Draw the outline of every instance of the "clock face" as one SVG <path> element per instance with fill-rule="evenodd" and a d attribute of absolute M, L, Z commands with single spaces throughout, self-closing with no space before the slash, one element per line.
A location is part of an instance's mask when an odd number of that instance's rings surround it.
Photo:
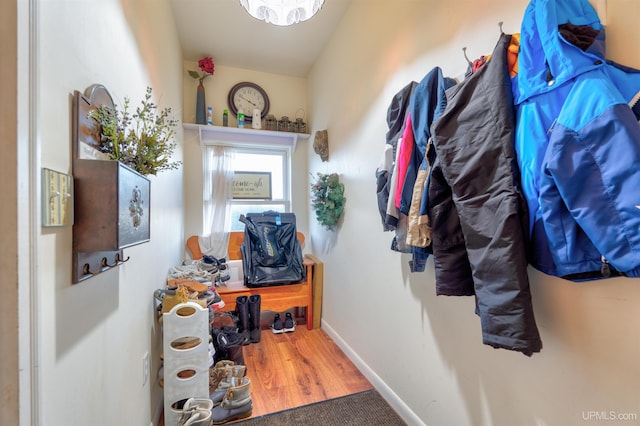
<path fill-rule="evenodd" d="M 253 110 L 257 108 L 261 111 L 261 118 L 265 117 L 269 109 L 269 100 L 264 90 L 256 84 L 248 82 L 237 83 L 230 91 L 228 101 L 231 112 L 237 116 L 238 111 L 241 110 L 244 112 L 246 121 L 251 121 L 253 112 Z"/>

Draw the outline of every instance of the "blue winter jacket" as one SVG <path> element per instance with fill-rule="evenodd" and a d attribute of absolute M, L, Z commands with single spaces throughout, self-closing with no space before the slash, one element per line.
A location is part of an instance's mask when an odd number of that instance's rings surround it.
<path fill-rule="evenodd" d="M 619 275 L 640 277 L 640 108 L 637 104 L 640 93 L 640 72 L 605 60 L 604 51 L 604 30 L 595 11 L 587 0 L 532 0 L 526 9 L 522 24 L 518 74 L 513 80 L 514 102 L 517 110 L 516 149 L 522 176 L 522 182 L 530 213 L 531 264 L 545 273 L 577 281 Z"/>

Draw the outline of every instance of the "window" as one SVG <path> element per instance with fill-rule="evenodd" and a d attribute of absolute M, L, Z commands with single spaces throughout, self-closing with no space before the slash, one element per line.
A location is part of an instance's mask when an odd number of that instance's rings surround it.
<path fill-rule="evenodd" d="M 225 147 L 226 152 L 230 153 L 230 168 L 235 171 L 254 172 L 271 172 L 272 199 L 268 200 L 252 199 L 235 199 L 231 200 L 230 218 L 232 231 L 244 231 L 244 225 L 239 220 L 240 214 L 246 214 L 250 212 L 260 212 L 268 210 L 274 210 L 282 212 L 291 212 L 291 187 L 290 182 L 291 168 L 289 147 L 250 148 L 246 147 Z M 211 195 L 207 196 L 205 188 L 204 207 L 204 234 L 209 233 L 211 229 L 211 214 L 212 204 Z M 207 147 L 204 154 L 210 156 L 214 155 L 212 147 Z M 211 176 L 211 170 L 204 170 L 205 176 Z M 211 160 L 205 164 L 212 164 Z"/>

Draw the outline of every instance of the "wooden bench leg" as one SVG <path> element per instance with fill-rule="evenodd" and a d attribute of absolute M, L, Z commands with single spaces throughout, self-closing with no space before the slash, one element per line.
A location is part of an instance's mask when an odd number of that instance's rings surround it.
<path fill-rule="evenodd" d="M 313 304 L 311 301 L 306 308 L 305 310 L 305 314 L 307 329 L 312 331 L 313 327 Z"/>

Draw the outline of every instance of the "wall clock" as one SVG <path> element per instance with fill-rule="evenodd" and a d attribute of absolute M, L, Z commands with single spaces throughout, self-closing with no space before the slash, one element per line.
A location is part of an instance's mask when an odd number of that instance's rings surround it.
<path fill-rule="evenodd" d="M 232 113 L 237 117 L 238 110 L 242 110 L 245 115 L 245 120 L 249 122 L 252 120 L 252 116 L 253 110 L 257 108 L 261 111 L 261 118 L 265 118 L 269 110 L 269 99 L 267 94 L 261 87 L 254 83 L 248 82 L 240 82 L 233 86 L 229 92 L 228 97 L 228 105 Z"/>

